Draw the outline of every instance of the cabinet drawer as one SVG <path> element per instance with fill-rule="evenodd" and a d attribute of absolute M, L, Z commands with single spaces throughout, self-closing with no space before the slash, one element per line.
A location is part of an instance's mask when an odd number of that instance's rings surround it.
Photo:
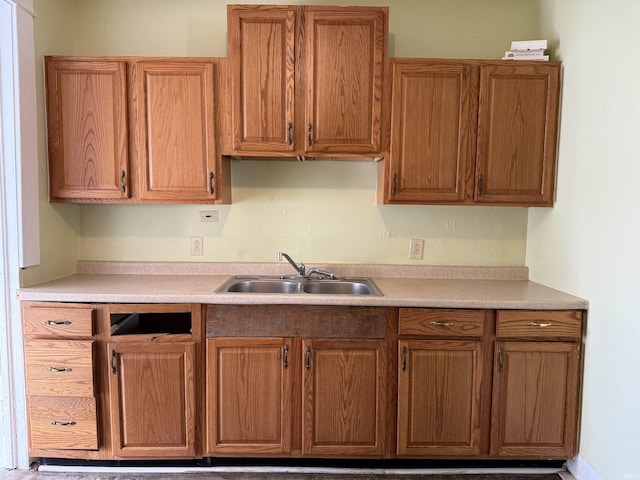
<path fill-rule="evenodd" d="M 484 332 L 484 326 L 485 312 L 482 310 L 432 309 L 410 308 L 401 308 L 399 315 L 399 335 L 415 335 L 449 337 L 453 336 L 458 337 L 482 337 Z"/>
<path fill-rule="evenodd" d="M 25 345 L 26 377 L 27 391 L 28 395 L 84 396 L 93 396 L 92 351 L 92 341 L 33 340 L 26 340 Z"/>
<path fill-rule="evenodd" d="M 96 411 L 96 402 L 94 397 L 66 397 L 30 396 L 29 402 L 30 448 L 84 449 L 98 449 Z"/>
<path fill-rule="evenodd" d="M 29 307 L 23 309 L 23 314 L 24 334 L 36 336 L 77 337 L 91 337 L 93 333 L 93 314 L 94 310 L 91 308 L 67 308 L 45 307 Z"/>
<path fill-rule="evenodd" d="M 530 311 L 508 310 L 499 310 L 497 314 L 496 338 L 526 338 L 537 337 L 580 338 L 582 329 L 582 312 L 573 310 L 559 311 Z"/>

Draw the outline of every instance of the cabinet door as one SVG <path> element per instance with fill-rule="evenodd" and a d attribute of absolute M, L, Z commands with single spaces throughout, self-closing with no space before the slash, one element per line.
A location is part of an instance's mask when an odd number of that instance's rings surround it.
<path fill-rule="evenodd" d="M 380 152 L 381 112 L 382 98 L 383 69 L 386 56 L 386 12 L 384 8 L 333 9 L 325 7 L 304 6 L 305 59 L 306 97 L 306 128 L 305 153 L 310 154 L 316 153 L 329 154 L 374 154 Z"/>
<path fill-rule="evenodd" d="M 66 59 L 59 57 L 46 57 L 47 111 L 49 144 L 50 195 L 51 201 L 62 201 L 72 199 L 76 201 L 117 200 L 127 199 L 130 195 L 129 182 L 129 165 L 127 141 L 126 63 L 114 61 Z"/>
<path fill-rule="evenodd" d="M 553 205 L 559 95 L 559 66 L 536 63 L 532 65 L 508 61 L 508 65 L 485 65 L 481 67 L 480 84 L 478 150 L 475 197 L 476 202 L 547 206 Z"/>
<path fill-rule="evenodd" d="M 476 455 L 480 453 L 481 431 L 482 346 L 480 341 L 416 340 L 399 342 L 398 387 L 398 455 L 435 455 Z"/>
<path fill-rule="evenodd" d="M 291 448 L 291 386 L 289 360 L 290 339 L 274 338 L 207 338 L 207 417 L 208 451 L 213 454 L 268 454 L 289 453 Z"/>
<path fill-rule="evenodd" d="M 579 347 L 578 343 L 552 342 L 497 342 L 493 393 L 491 454 L 501 456 L 567 459 L 575 455 L 579 381 Z"/>
<path fill-rule="evenodd" d="M 195 456 L 195 392 L 194 343 L 109 343 L 108 348 L 111 356 L 109 381 L 111 407 L 113 447 L 115 457 L 142 458 L 148 457 L 165 458 L 191 458 Z"/>
<path fill-rule="evenodd" d="M 337 340 L 305 340 L 303 344 L 304 367 L 303 372 L 303 453 L 315 455 L 365 455 L 378 456 L 383 454 L 384 420 L 384 384 L 385 368 L 384 341 L 362 340 L 345 341 Z"/>
<path fill-rule="evenodd" d="M 158 202 L 212 202 L 218 198 L 218 179 L 216 175 L 216 154 L 214 118 L 214 64 L 206 62 L 138 62 L 133 68 L 134 102 L 134 133 L 139 177 L 138 184 L 138 199 Z"/>
<path fill-rule="evenodd" d="M 234 5 L 228 7 L 229 57 L 231 63 L 233 115 L 233 151 L 237 154 L 253 152 L 282 154 L 294 150 L 296 146 L 294 139 L 295 28 L 296 11 L 294 7 L 280 6 L 250 6 Z"/>
<path fill-rule="evenodd" d="M 426 60 L 393 59 L 393 73 L 390 165 L 387 174 L 387 198 L 390 202 L 431 203 L 455 203 L 465 201 L 465 187 L 473 175 L 475 163 L 478 71 L 476 67 L 461 62 L 451 63 Z"/>

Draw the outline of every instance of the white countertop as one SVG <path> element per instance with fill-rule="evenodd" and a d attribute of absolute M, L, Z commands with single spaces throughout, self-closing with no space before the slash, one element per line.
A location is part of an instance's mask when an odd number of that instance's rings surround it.
<path fill-rule="evenodd" d="M 405 307 L 518 309 L 588 309 L 588 301 L 528 280 L 527 268 L 521 267 L 424 267 L 381 265 L 314 265 L 333 271 L 339 276 L 370 276 L 382 292 L 383 296 L 320 295 L 299 293 L 292 294 L 215 293 L 216 289 L 232 275 L 291 275 L 290 268 L 281 264 L 189 263 L 93 262 L 79 262 L 75 275 L 18 290 L 18 299 L 25 301 L 41 301 L 99 303 L 189 303 L 212 304 L 297 304 L 320 305 L 355 305 Z"/>

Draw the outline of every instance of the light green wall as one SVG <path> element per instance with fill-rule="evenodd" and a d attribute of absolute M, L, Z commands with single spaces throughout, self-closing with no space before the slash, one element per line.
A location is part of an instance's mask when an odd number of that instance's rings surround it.
<path fill-rule="evenodd" d="M 87 260 L 249 261 L 275 261 L 277 251 L 284 250 L 303 261 L 477 265 L 524 265 L 525 257 L 527 209 L 504 207 L 455 207 L 381 206 L 376 204 L 377 167 L 374 163 L 296 162 L 232 162 L 233 205 L 227 206 L 142 206 L 94 205 L 46 207 L 43 217 L 78 214 L 78 224 L 69 221 L 69 227 L 77 236 L 77 257 Z M 73 55 L 127 55 L 226 56 L 226 2 L 215 0 L 71 0 L 71 15 L 63 29 L 48 5 L 53 0 L 36 0 L 37 29 L 52 30 L 59 28 L 61 38 L 73 37 Z M 539 0 L 469 0 L 333 1 L 312 3 L 390 5 L 390 54 L 396 56 L 499 58 L 512 40 L 538 38 Z M 409 238 L 425 238 L 425 260 L 408 260 Z M 219 224 L 200 224 L 196 213 L 203 208 L 219 210 Z M 205 256 L 189 256 L 189 236 L 203 235 Z M 54 276 L 48 269 L 39 268 L 30 277 L 32 282 Z M 49 237 L 58 250 L 67 237 L 57 233 Z M 53 255 L 43 255 L 43 265 L 56 260 Z M 48 53 L 69 53 L 67 47 L 56 52 L 47 47 Z"/>
<path fill-rule="evenodd" d="M 611 480 L 640 478 L 640 275 L 640 149 L 638 139 L 640 128 L 640 63 L 638 53 L 640 42 L 640 3 L 636 0 L 543 0 L 542 5 L 542 34 L 554 43 L 564 69 L 561 128 L 559 149 L 558 196 L 555 209 L 530 209 L 528 229 L 527 261 L 532 279 L 578 295 L 590 301 L 585 350 L 580 456 L 604 478 Z M 582 471 L 583 464 L 579 461 L 571 466 L 578 469 L 578 479 L 599 478 Z"/>

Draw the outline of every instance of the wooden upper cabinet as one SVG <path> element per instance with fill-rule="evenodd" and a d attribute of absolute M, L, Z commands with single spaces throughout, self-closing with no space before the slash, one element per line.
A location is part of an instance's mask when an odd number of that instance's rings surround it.
<path fill-rule="evenodd" d="M 553 206 L 554 195 L 559 95 L 560 64 L 555 62 L 413 59 L 392 59 L 392 89 L 390 155 L 387 165 L 381 168 L 383 180 L 379 190 L 380 201 L 387 203 L 429 204 L 478 204 L 532 206 Z"/>
<path fill-rule="evenodd" d="M 47 112 L 49 141 L 50 201 L 72 199 L 83 201 L 94 199 L 117 200 L 126 199 L 130 196 L 129 175 L 126 62 L 91 59 L 75 61 L 45 57 L 47 90 Z"/>
<path fill-rule="evenodd" d="M 390 202 L 423 202 L 428 203 L 451 202 L 461 202 L 465 200 L 467 180 L 473 176 L 476 139 L 478 68 L 459 62 L 432 61 L 417 59 L 393 59 L 392 64 L 392 89 L 391 146 L 385 193 Z"/>
<path fill-rule="evenodd" d="M 252 6 L 234 5 L 228 7 L 229 43 L 232 81 L 233 123 L 233 150 L 238 153 L 263 152 L 292 152 L 296 147 L 293 134 L 294 116 L 295 44 L 296 10 L 291 6 Z"/>
<path fill-rule="evenodd" d="M 272 6 L 268 5 L 229 5 L 228 9 L 229 55 L 231 67 L 232 110 L 233 114 L 232 155 L 265 156 L 365 156 L 380 155 L 383 73 L 386 56 L 388 8 L 382 7 Z"/>
<path fill-rule="evenodd" d="M 498 203 L 539 206 L 552 206 L 554 197 L 560 71 L 558 65 L 540 63 L 526 64 L 508 62 L 501 65 L 486 65 L 481 68 L 477 168 L 476 176 L 475 201 L 482 203 Z"/>
<path fill-rule="evenodd" d="M 216 153 L 214 119 L 214 64 L 205 62 L 169 62 L 140 62 L 135 64 L 133 82 L 135 92 L 134 96 L 135 142 L 139 172 L 138 195 L 142 200 L 173 201 L 215 200 L 217 194 L 216 181 Z"/>
<path fill-rule="evenodd" d="M 304 6 L 305 23 L 305 70 L 307 94 L 306 99 L 306 119 L 307 139 L 304 153 L 311 154 L 374 154 L 380 151 L 383 69 L 386 57 L 387 41 L 387 20 L 386 10 L 382 8 L 333 8 Z"/>

